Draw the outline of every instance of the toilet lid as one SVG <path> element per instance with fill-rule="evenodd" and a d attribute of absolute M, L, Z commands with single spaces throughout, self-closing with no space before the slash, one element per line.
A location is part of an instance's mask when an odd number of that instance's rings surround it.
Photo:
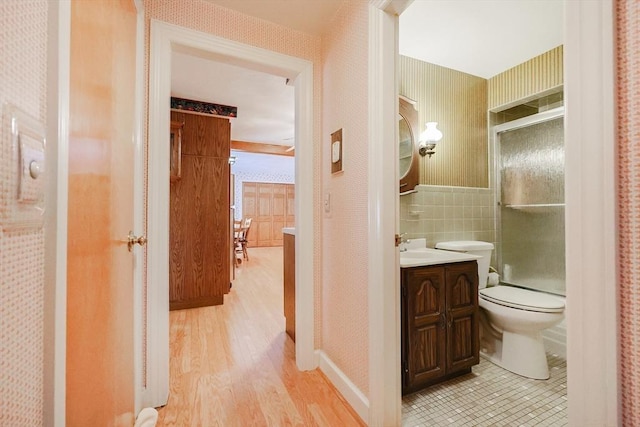
<path fill-rule="evenodd" d="M 480 296 L 486 300 L 502 305 L 523 310 L 543 312 L 562 312 L 565 307 L 564 301 L 560 298 L 549 294 L 508 286 L 501 285 L 479 290 Z"/>

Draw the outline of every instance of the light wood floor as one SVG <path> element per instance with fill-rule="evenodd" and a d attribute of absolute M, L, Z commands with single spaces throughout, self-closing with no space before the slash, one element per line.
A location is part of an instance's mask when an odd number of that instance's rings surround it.
<path fill-rule="evenodd" d="M 223 306 L 174 311 L 170 312 L 170 394 L 168 404 L 159 411 L 158 426 L 313 426 L 363 426 L 364 424 L 319 370 L 303 372 L 297 370 L 294 359 L 294 344 L 284 331 L 282 280 L 282 248 L 249 248 L 250 261 L 243 262 L 239 269 L 231 291 L 226 297 Z"/>

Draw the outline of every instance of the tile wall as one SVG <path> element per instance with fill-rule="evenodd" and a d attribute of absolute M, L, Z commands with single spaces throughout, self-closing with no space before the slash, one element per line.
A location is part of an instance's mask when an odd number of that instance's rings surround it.
<path fill-rule="evenodd" d="M 478 188 L 418 185 L 417 192 L 406 195 L 400 196 L 400 232 L 405 234 L 407 239 L 422 237 L 427 238 L 427 246 L 433 247 L 437 242 L 455 240 L 477 240 L 489 242 L 496 244 L 495 208 L 493 192 L 487 188 Z"/>

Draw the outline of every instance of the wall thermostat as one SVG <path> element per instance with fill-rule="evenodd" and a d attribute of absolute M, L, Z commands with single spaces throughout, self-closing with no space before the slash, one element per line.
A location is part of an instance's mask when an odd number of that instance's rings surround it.
<path fill-rule="evenodd" d="M 41 228 L 44 222 L 45 204 L 46 171 L 45 140 L 45 125 L 8 102 L 3 106 L 2 125 L 2 152 L 11 154 L 3 157 L 1 171 L 6 171 L 1 194 L 0 221 L 4 230 L 27 228 Z"/>

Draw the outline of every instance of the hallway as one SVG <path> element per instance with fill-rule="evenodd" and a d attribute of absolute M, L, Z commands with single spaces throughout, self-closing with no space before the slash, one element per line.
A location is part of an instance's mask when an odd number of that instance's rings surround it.
<path fill-rule="evenodd" d="M 295 349 L 294 344 L 284 331 L 282 280 L 282 247 L 268 248 L 249 248 L 250 261 L 244 261 L 237 270 L 232 290 L 225 298 L 224 305 L 220 306 L 174 311 L 170 312 L 170 394 L 168 404 L 159 410 L 158 426 L 274 426 L 293 425 L 316 426 L 359 426 L 364 425 L 319 370 L 301 372 L 297 370 L 294 359 Z"/>

